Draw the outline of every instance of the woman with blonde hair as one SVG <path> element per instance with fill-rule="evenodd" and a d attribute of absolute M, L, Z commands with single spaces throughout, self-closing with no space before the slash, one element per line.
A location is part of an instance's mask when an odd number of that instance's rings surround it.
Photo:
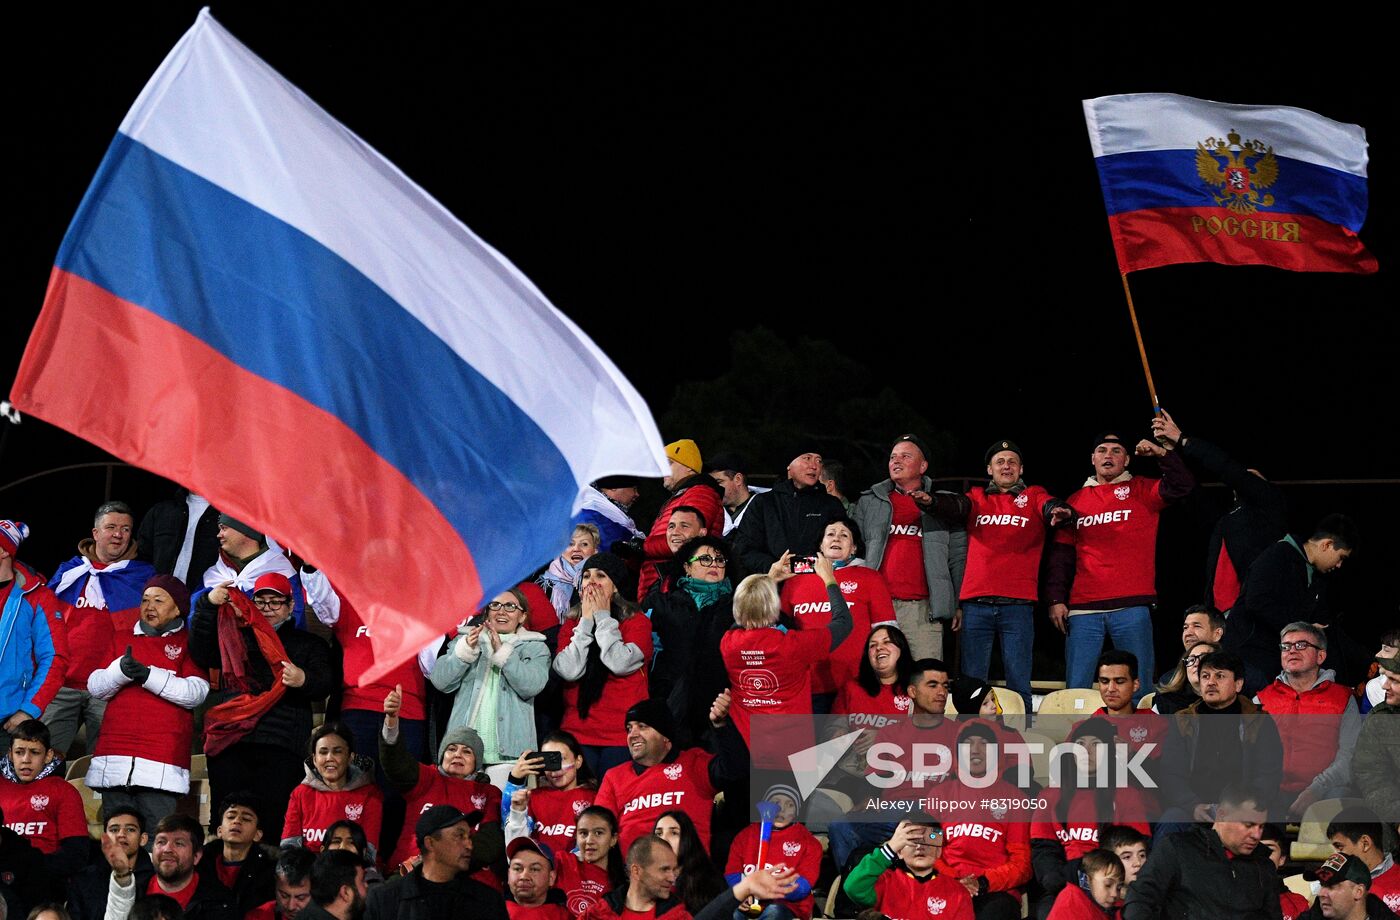
<path fill-rule="evenodd" d="M 1157 692 L 1153 699 L 1152 711 L 1162 714 L 1172 714 L 1191 705 L 1199 700 L 1199 662 L 1205 655 L 1222 650 L 1221 644 L 1208 641 L 1198 641 L 1186 649 L 1173 672 L 1156 688 Z"/>
<path fill-rule="evenodd" d="M 784 553 L 767 575 L 750 575 L 742 581 L 734 593 L 733 614 L 737 628 L 725 633 L 720 645 L 733 696 L 729 715 L 746 742 L 750 743 L 750 718 L 755 715 L 792 715 L 812 712 L 811 674 L 814 662 L 826 660 L 851 632 L 853 620 L 836 579 L 833 564 L 824 554 L 814 557 L 814 570 L 825 584 L 832 617 L 824 629 L 803 630 L 780 622 L 781 606 L 774 572 L 791 569 L 791 553 Z"/>

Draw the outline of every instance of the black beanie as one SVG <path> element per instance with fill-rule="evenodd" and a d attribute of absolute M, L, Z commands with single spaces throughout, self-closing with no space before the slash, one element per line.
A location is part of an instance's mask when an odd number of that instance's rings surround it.
<path fill-rule="evenodd" d="M 991 445 L 986 451 L 984 457 L 984 465 L 990 465 L 992 458 L 998 453 L 1005 451 L 1010 451 L 1015 453 L 1020 461 L 1024 463 L 1022 451 L 1014 441 L 1006 440 L 1001 440 Z"/>
<path fill-rule="evenodd" d="M 264 534 L 258 531 L 251 526 L 238 520 L 227 514 L 220 513 L 218 520 L 219 524 L 226 526 L 239 532 L 261 544 L 266 544 L 266 538 Z"/>
<path fill-rule="evenodd" d="M 618 593 L 625 599 L 635 602 L 636 581 L 627 565 L 620 557 L 607 552 L 598 552 L 588 558 L 582 566 L 581 574 L 595 568 L 603 570 L 612 581 Z"/>
<path fill-rule="evenodd" d="M 974 677 L 960 676 L 952 682 L 950 695 L 956 711 L 960 714 L 977 714 L 991 687 L 986 681 Z"/>
<path fill-rule="evenodd" d="M 671 711 L 664 701 L 657 699 L 647 699 L 638 702 L 628 709 L 625 716 L 624 726 L 634 721 L 644 723 L 669 740 L 675 738 L 675 725 Z"/>

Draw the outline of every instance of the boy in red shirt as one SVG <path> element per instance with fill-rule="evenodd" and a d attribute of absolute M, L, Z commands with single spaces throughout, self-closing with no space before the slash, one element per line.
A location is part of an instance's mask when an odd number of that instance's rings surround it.
<path fill-rule="evenodd" d="M 784 878 L 795 878 L 797 886 L 780 902 L 762 902 L 765 911 L 759 916 L 765 920 L 780 920 L 791 917 L 809 919 L 813 916 L 814 902 L 812 889 L 819 876 L 823 852 L 821 843 L 802 823 L 795 821 L 802 807 L 799 791 L 787 785 L 777 785 L 770 788 L 763 798 L 778 805 L 763 870 L 781 866 L 788 867 Z M 752 823 L 738 834 L 730 848 L 726 874 L 726 881 L 733 887 L 755 870 L 761 827 L 759 823 Z"/>
<path fill-rule="evenodd" d="M 900 822 L 889 841 L 865 857 L 849 874 L 843 884 L 844 891 L 860 907 L 873 906 L 891 920 L 975 920 L 971 896 L 961 883 L 936 871 L 935 864 L 942 853 L 944 839 L 942 825 L 931 816 L 923 815 Z"/>
<path fill-rule="evenodd" d="M 66 878 L 83 869 L 87 859 L 88 843 L 87 821 L 81 796 L 64 778 L 64 761 L 51 749 L 49 728 L 37 718 L 20 722 L 12 731 L 8 753 L 0 762 L 0 811 L 5 815 L 6 825 L 43 854 L 43 867 L 53 878 Z"/>

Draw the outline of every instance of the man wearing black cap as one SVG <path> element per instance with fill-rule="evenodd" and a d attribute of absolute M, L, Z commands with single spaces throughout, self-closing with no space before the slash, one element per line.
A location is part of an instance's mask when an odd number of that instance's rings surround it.
<path fill-rule="evenodd" d="M 621 846 L 625 849 L 636 839 L 651 833 L 657 818 L 667 810 L 680 809 L 690 816 L 708 851 L 714 797 L 721 790 L 745 778 L 748 770 L 747 748 L 728 717 L 730 694 L 726 689 L 711 708 L 711 724 L 716 730 L 717 755 L 700 748 L 674 749 L 671 739 L 675 734 L 674 719 L 664 699 L 647 699 L 628 709 L 625 720 L 630 761 L 607 770 L 593 804 L 608 808 L 619 818 Z"/>
<path fill-rule="evenodd" d="M 958 603 L 967 555 L 967 533 L 962 524 L 967 512 L 966 498 L 952 493 L 932 491 L 927 450 L 922 440 L 913 434 L 899 435 L 891 448 L 888 466 L 889 478 L 865 490 L 856 502 L 854 516 L 866 545 L 866 564 L 884 574 L 893 598 L 897 621 L 916 659 L 944 657 L 944 624 L 956 632 L 962 624 Z"/>
<path fill-rule="evenodd" d="M 1277 920 L 1281 916 L 1275 869 L 1266 849 L 1259 846 L 1267 819 L 1267 796 L 1242 786 L 1230 786 L 1222 795 L 1212 824 L 1197 824 L 1159 840 L 1127 893 L 1123 920 L 1164 920 L 1168 918 L 1229 918 L 1233 920 Z"/>
<path fill-rule="evenodd" d="M 1022 696 L 1027 712 L 1031 712 L 1031 672 L 1034 637 L 1033 610 L 1039 597 L 1038 582 L 1042 552 L 1050 530 L 1067 522 L 1074 509 L 1041 487 L 1025 484 L 1022 451 L 1014 441 L 1001 440 L 988 447 L 984 458 L 989 484 L 972 488 L 966 495 L 970 505 L 965 514 L 968 544 L 967 561 L 960 594 L 960 605 L 963 613 L 962 672 L 968 676 L 987 679 L 994 639 L 998 640 L 1008 688 Z"/>
<path fill-rule="evenodd" d="M 827 524 L 844 516 L 845 512 L 839 500 L 829 495 L 819 481 L 822 454 L 812 445 L 805 442 L 791 449 L 786 478 L 771 490 L 755 496 L 743 514 L 743 521 L 734 532 L 734 547 L 746 573 L 765 573 L 787 551 L 796 556 L 813 556 L 818 552 L 823 532 Z"/>
<path fill-rule="evenodd" d="M 370 891 L 365 920 L 434 920 L 467 916 L 497 920 L 510 920 L 501 893 L 468 877 L 472 853 L 471 827 L 481 818 L 480 813 L 464 814 L 452 805 L 437 804 L 424 811 L 415 824 L 415 833 L 422 861 L 410 874 L 396 877 Z"/>
<path fill-rule="evenodd" d="M 1397 916 L 1384 903 L 1370 893 L 1372 878 L 1364 863 L 1357 857 L 1335 852 L 1318 866 L 1304 873 L 1304 879 L 1318 884 L 1317 896 L 1312 906 L 1299 916 L 1297 920 L 1315 920 L 1320 917 L 1329 920 L 1380 920 Z"/>
<path fill-rule="evenodd" d="M 573 525 L 592 524 L 598 528 L 600 536 L 598 550 L 611 551 L 615 543 L 644 539 L 644 535 L 638 528 L 628 512 L 639 496 L 639 478 L 632 476 L 618 475 L 601 478 L 584 489 L 581 498 L 581 511 L 574 517 Z"/>
<path fill-rule="evenodd" d="M 1150 612 L 1156 601 L 1155 572 L 1156 538 L 1160 513 L 1167 505 L 1188 496 L 1196 483 L 1177 450 L 1145 438 L 1136 442 L 1135 454 L 1159 458 L 1162 479 L 1135 477 L 1128 472 L 1130 443 L 1111 429 L 1094 437 L 1091 456 L 1093 475 L 1067 500 L 1075 511 L 1071 524 L 1057 531 L 1050 549 L 1046 590 L 1052 621 L 1066 636 L 1066 680 L 1068 688 L 1092 687 L 1095 663 L 1108 636 L 1116 647 L 1136 654 L 1141 673 L 1154 674 L 1153 629 Z M 1140 688 L 1133 702 L 1144 694 Z"/>

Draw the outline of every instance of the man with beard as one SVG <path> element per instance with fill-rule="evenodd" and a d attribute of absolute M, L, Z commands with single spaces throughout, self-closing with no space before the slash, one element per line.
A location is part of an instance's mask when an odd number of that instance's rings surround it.
<path fill-rule="evenodd" d="M 119 846 L 108 835 L 104 835 L 103 852 L 112 868 L 105 917 L 109 920 L 126 920 L 138 897 L 164 895 L 174 899 L 181 907 L 187 920 L 239 920 L 247 912 L 238 908 L 227 896 L 227 892 L 211 874 L 197 872 L 197 866 L 207 858 L 208 849 L 201 849 L 203 829 L 196 820 L 184 815 L 174 814 L 166 817 L 156 826 L 151 858 L 155 866 L 155 873 L 145 885 L 138 886 L 134 872 L 134 864 L 126 861 L 119 854 Z"/>
<path fill-rule="evenodd" d="M 469 876 L 472 854 L 472 828 L 480 819 L 480 813 L 464 814 L 452 805 L 438 804 L 427 808 L 417 820 L 415 833 L 422 860 L 410 873 L 390 880 L 369 894 L 365 915 L 366 920 L 446 920 L 463 916 L 464 906 L 471 905 L 471 917 L 483 920 L 509 920 L 502 894 Z"/>
<path fill-rule="evenodd" d="M 154 866 L 145 848 L 148 841 L 143 818 L 138 808 L 129 806 L 104 807 L 104 825 L 101 843 L 104 859 L 91 864 L 71 880 L 67 908 L 73 920 L 103 920 L 107 905 L 110 880 L 114 875 L 134 875 L 138 890 L 145 889 L 154 873 Z"/>
<path fill-rule="evenodd" d="M 690 920 L 691 916 L 674 892 L 679 872 L 677 855 L 667 842 L 650 834 L 636 839 L 628 849 L 627 858 L 628 885 L 617 889 L 593 905 L 584 916 L 584 920 L 638 920 L 643 917 L 659 920 Z"/>
<path fill-rule="evenodd" d="M 274 899 L 258 906 L 246 915 L 245 920 L 300 920 L 311 901 L 312 868 L 317 855 L 301 845 L 283 848 L 277 859 L 274 871 Z"/>
<path fill-rule="evenodd" d="M 50 729 L 54 749 L 65 757 L 81 725 L 87 726 L 87 751 L 95 747 L 107 702 L 90 694 L 87 684 L 89 674 L 107 664 L 103 656 L 114 630 L 125 629 L 135 619 L 148 579 L 156 574 L 154 567 L 135 558 L 137 549 L 132 539 L 134 519 L 130 508 L 121 501 L 103 503 L 96 511 L 90 537 L 78 543 L 79 554 L 61 564 L 47 585 L 57 598 L 73 607 L 67 619 L 70 656 L 65 681 L 41 717 Z"/>
<path fill-rule="evenodd" d="M 296 920 L 359 920 L 364 916 L 368 892 L 363 861 L 359 855 L 346 850 L 325 850 L 316 856 L 310 875 L 310 902 L 301 911 Z"/>

